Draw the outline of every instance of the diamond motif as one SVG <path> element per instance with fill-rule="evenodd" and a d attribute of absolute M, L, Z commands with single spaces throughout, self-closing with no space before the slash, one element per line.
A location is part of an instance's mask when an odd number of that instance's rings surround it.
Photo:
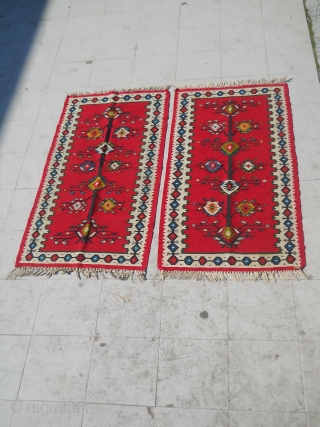
<path fill-rule="evenodd" d="M 208 127 L 209 132 L 213 134 L 218 134 L 223 131 L 225 127 L 225 123 L 220 123 L 216 120 L 215 120 L 209 124 Z"/>
<path fill-rule="evenodd" d="M 221 166 L 221 162 L 220 164 L 219 162 L 215 160 L 210 160 L 212 161 L 208 161 L 205 165 L 205 167 L 206 167 L 208 171 L 212 172 L 216 172 Z"/>
<path fill-rule="evenodd" d="M 247 216 L 251 214 L 252 214 L 255 209 L 255 207 L 251 202 L 243 201 L 237 205 L 237 210 L 243 215 Z"/>
<path fill-rule="evenodd" d="M 226 226 L 219 230 L 219 232 L 218 232 L 225 240 L 232 241 L 237 234 L 239 234 L 238 230 L 231 226 Z"/>
<path fill-rule="evenodd" d="M 92 162 L 88 161 L 84 162 L 84 163 L 80 165 L 80 169 L 84 172 L 88 172 L 94 169 L 94 164 Z"/>
<path fill-rule="evenodd" d="M 226 115 L 230 116 L 236 113 L 239 109 L 238 105 L 234 104 L 226 104 L 222 109 L 222 110 Z"/>
<path fill-rule="evenodd" d="M 221 148 L 226 154 L 230 155 L 234 153 L 239 148 L 238 144 L 237 144 L 233 141 L 228 141 L 230 142 L 225 142 L 221 147 Z"/>
<path fill-rule="evenodd" d="M 79 212 L 86 209 L 87 204 L 82 200 L 84 199 L 75 199 L 71 201 L 70 207 L 70 211 L 75 212 Z"/>
<path fill-rule="evenodd" d="M 89 189 L 93 191 L 102 189 L 103 188 L 106 186 L 101 177 L 96 177 L 95 179 L 91 181 L 88 185 Z"/>
<path fill-rule="evenodd" d="M 238 190 L 239 186 L 239 185 L 236 181 L 232 180 L 225 180 L 220 186 L 223 192 L 229 195 L 233 193 Z"/>
<path fill-rule="evenodd" d="M 114 200 L 112 199 L 106 199 L 99 205 L 102 209 L 104 212 L 108 212 L 113 211 L 116 206 L 116 204 Z"/>
<path fill-rule="evenodd" d="M 210 201 L 204 206 L 204 210 L 210 215 L 213 216 L 217 214 L 221 209 L 221 206 L 217 203 L 219 202 L 214 201 Z"/>
<path fill-rule="evenodd" d="M 256 166 L 255 165 L 251 160 L 246 160 L 246 161 L 242 163 L 241 168 L 246 171 L 248 172 L 254 170 Z"/>
<path fill-rule="evenodd" d="M 107 154 L 114 150 L 110 145 L 105 142 L 101 144 L 94 150 L 99 154 L 103 154 L 103 153 Z"/>
<path fill-rule="evenodd" d="M 129 133 L 130 135 L 130 131 L 129 127 L 120 127 L 122 128 L 117 128 L 114 132 L 115 135 L 119 138 L 126 138 Z"/>
<path fill-rule="evenodd" d="M 100 137 L 102 134 L 102 133 L 101 129 L 97 128 L 91 128 L 87 133 L 87 137 L 91 139 L 95 139 Z"/>

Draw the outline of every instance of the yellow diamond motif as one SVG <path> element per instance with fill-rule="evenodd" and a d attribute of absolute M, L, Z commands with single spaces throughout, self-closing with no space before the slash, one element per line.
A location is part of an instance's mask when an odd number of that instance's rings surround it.
<path fill-rule="evenodd" d="M 234 227 L 230 226 L 226 226 L 219 230 L 219 234 L 221 234 L 224 238 L 226 240 L 232 240 L 239 232 Z"/>
<path fill-rule="evenodd" d="M 88 138 L 94 138 L 92 139 L 98 138 L 102 135 L 102 131 L 98 128 L 94 128 L 90 129 L 87 133 Z"/>
<path fill-rule="evenodd" d="M 112 201 L 114 200 L 108 199 L 106 200 L 102 203 L 100 204 L 101 208 L 105 211 L 112 211 L 116 206 L 116 204 Z"/>
<path fill-rule="evenodd" d="M 235 104 L 227 104 L 229 105 L 225 105 L 222 109 L 226 114 L 230 116 L 231 115 L 233 115 L 238 109 L 239 111 L 239 107 Z"/>
<path fill-rule="evenodd" d="M 91 191 L 99 190 L 105 187 L 106 186 L 101 177 L 98 177 L 96 178 L 88 184 L 89 189 L 93 190 Z"/>
<path fill-rule="evenodd" d="M 237 128 L 243 133 L 249 132 L 251 130 L 252 126 L 252 124 L 248 121 L 243 120 L 238 124 Z"/>
<path fill-rule="evenodd" d="M 80 231 L 80 232 L 83 236 L 87 236 L 89 234 L 90 230 L 90 223 L 86 223 L 82 228 Z"/>
<path fill-rule="evenodd" d="M 255 206 L 250 202 L 244 201 L 239 204 L 238 203 L 237 209 L 241 214 L 247 216 L 245 215 L 249 215 L 255 210 Z"/>
<path fill-rule="evenodd" d="M 234 141 L 228 141 L 230 142 L 225 142 L 221 147 L 222 150 L 228 155 L 230 155 L 234 153 L 239 147 Z"/>

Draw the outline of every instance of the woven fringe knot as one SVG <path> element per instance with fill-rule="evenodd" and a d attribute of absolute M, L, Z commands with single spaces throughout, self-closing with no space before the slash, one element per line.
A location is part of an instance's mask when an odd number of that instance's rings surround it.
<path fill-rule="evenodd" d="M 113 278 L 119 280 L 132 280 L 137 278 L 141 281 L 146 280 L 146 271 L 118 270 L 109 270 L 86 268 L 60 268 L 26 267 L 19 267 L 11 271 L 7 278 L 13 280 L 23 277 L 28 276 L 42 276 L 51 277 L 58 274 L 69 274 L 67 275 L 75 274 L 79 279 L 86 278 L 106 279 Z"/>
<path fill-rule="evenodd" d="M 311 276 L 307 274 L 302 270 L 285 270 L 281 271 L 269 271 L 247 272 L 224 272 L 220 271 L 208 272 L 195 272 L 193 271 L 189 272 L 181 271 L 161 272 L 162 279 L 172 279 L 199 280 L 207 280 L 211 282 L 234 281 L 241 282 L 250 280 L 251 281 L 255 281 L 262 280 L 266 282 L 284 281 L 291 280 L 302 280 L 311 279 Z"/>
<path fill-rule="evenodd" d="M 274 84 L 283 83 L 291 81 L 291 79 L 287 80 L 287 76 L 282 77 L 273 79 L 247 80 L 227 82 L 212 83 L 212 82 L 197 84 L 190 83 L 186 85 L 173 85 L 157 86 L 133 88 L 115 89 L 107 90 L 95 91 L 95 95 L 103 94 L 108 93 L 116 95 L 120 92 L 131 92 L 140 91 L 147 90 L 145 91 L 168 90 L 171 88 L 175 89 L 194 88 L 204 88 L 208 87 L 213 88 L 229 87 L 233 87 L 245 85 L 268 84 Z M 68 96 L 78 96 L 93 95 L 92 92 L 81 92 L 77 93 L 69 93 Z"/>

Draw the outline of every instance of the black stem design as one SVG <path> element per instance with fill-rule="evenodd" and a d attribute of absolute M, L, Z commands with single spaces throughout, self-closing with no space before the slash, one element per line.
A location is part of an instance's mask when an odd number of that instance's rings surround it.
<path fill-rule="evenodd" d="M 94 210 L 95 203 L 97 196 L 99 190 L 97 189 L 93 191 L 93 194 L 90 207 L 87 218 L 87 222 L 90 223 L 90 227 L 91 226 L 91 222 Z M 107 146 L 105 146 L 104 148 L 103 146 L 103 151 L 100 156 L 100 158 L 98 170 L 98 176 L 100 176 L 102 171 L 103 166 L 105 159 Z M 111 131 L 114 118 L 109 118 L 109 121 L 107 130 L 104 142 L 108 143 L 110 138 Z M 89 237 L 90 232 L 89 231 L 87 236 L 85 236 L 84 241 L 87 242 Z"/>
<path fill-rule="evenodd" d="M 227 194 L 227 207 L 226 220 L 226 224 L 227 226 L 231 226 L 231 194 Z M 232 140 L 232 118 L 231 114 L 228 118 L 228 141 L 231 142 Z M 232 178 L 232 154 L 229 154 L 228 159 L 228 179 L 231 180 Z"/>

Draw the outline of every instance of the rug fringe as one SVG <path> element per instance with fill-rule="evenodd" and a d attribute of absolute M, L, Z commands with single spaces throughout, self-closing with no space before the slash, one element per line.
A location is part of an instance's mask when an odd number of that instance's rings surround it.
<path fill-rule="evenodd" d="M 306 273 L 302 270 L 283 270 L 281 271 L 270 271 L 238 272 L 216 271 L 207 272 L 201 271 L 202 272 L 192 271 L 187 272 L 185 271 L 161 271 L 161 276 L 163 280 L 168 279 L 204 280 L 207 280 L 211 282 L 232 281 L 242 282 L 249 280 L 255 281 L 262 280 L 268 282 L 294 280 L 302 280 L 311 279 L 311 276 Z"/>
<path fill-rule="evenodd" d="M 193 84 L 193 83 L 181 85 L 170 84 L 163 86 L 138 87 L 134 88 L 121 88 L 97 91 L 77 92 L 67 94 L 68 97 L 73 96 L 99 95 L 107 93 L 113 94 L 117 94 L 120 92 L 150 91 L 163 90 L 169 90 L 170 88 L 177 89 L 200 88 L 210 88 L 233 87 L 246 85 L 267 84 L 273 84 L 290 82 L 292 79 L 287 79 L 287 75 L 279 78 L 269 79 L 263 78 L 259 80 L 252 80 L 250 79 L 230 82 L 226 81 L 217 83 L 207 82 L 209 83 L 201 83 Z"/>
<path fill-rule="evenodd" d="M 206 83 L 192 84 L 192 82 L 188 83 L 190 84 L 178 85 L 172 86 L 176 89 L 181 89 L 212 88 L 233 87 L 247 85 L 268 84 L 272 84 L 285 83 L 291 81 L 292 79 L 287 80 L 287 75 L 282 77 L 273 79 L 267 79 L 263 78 L 259 80 L 250 80 L 250 79 L 239 81 L 233 81 L 229 82 L 227 81 L 216 83 L 211 83 L 213 82 Z"/>
<path fill-rule="evenodd" d="M 30 276 L 35 276 L 37 277 L 42 276 L 51 277 L 58 274 L 66 274 L 70 275 L 74 274 L 80 279 L 86 278 L 107 279 L 113 278 L 119 280 L 133 280 L 137 278 L 141 281 L 146 280 L 146 271 L 120 270 L 111 270 L 88 268 L 56 268 L 34 267 L 18 267 L 11 271 L 6 279 L 13 280 L 23 277 Z"/>
<path fill-rule="evenodd" d="M 120 92 L 125 92 L 146 91 L 168 90 L 168 89 L 173 86 L 171 85 L 167 85 L 163 86 L 153 86 L 141 88 L 121 88 L 97 91 L 91 92 L 93 91 L 82 92 L 68 93 L 67 95 L 68 97 L 73 96 L 81 96 L 92 95 L 92 96 L 96 94 L 99 95 L 107 93 L 110 94 L 117 94 Z"/>

